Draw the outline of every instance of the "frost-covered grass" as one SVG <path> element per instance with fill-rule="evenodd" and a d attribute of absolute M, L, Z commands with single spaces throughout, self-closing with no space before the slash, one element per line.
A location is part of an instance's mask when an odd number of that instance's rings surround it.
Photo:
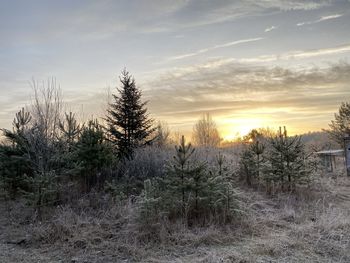
<path fill-rule="evenodd" d="M 296 193 L 281 193 L 274 196 L 268 196 L 262 191 L 251 189 L 237 183 L 237 187 L 240 193 L 240 211 L 235 220 L 228 225 L 186 226 L 179 221 L 170 222 L 165 219 L 144 226 L 137 219 L 137 205 L 132 200 L 118 201 L 105 194 L 93 192 L 81 198 L 74 203 L 51 208 L 42 222 L 34 221 L 35 215 L 19 201 L 0 204 L 0 262 L 350 262 L 350 179 L 341 174 L 332 177 L 318 173 L 310 187 L 298 188 Z M 133 164 L 136 172 L 144 173 L 153 170 L 160 173 L 164 163 L 149 156 L 161 155 L 164 161 L 171 154 L 159 152 L 140 152 L 138 157 L 140 165 Z M 228 169 L 234 174 L 235 162 L 235 155 L 227 149 L 201 149 L 195 158 L 207 159 L 209 165 L 215 161 L 215 155 L 220 151 L 226 156 Z"/>

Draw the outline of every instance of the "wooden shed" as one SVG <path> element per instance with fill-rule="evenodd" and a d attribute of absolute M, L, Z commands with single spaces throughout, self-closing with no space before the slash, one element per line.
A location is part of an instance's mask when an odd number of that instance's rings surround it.
<path fill-rule="evenodd" d="M 344 154 L 345 154 L 344 150 L 340 149 L 336 149 L 334 150 L 325 150 L 317 152 L 316 153 L 321 159 L 323 164 L 327 169 L 329 172 L 333 172 L 336 168 L 337 170 L 337 165 L 344 165 Z"/>

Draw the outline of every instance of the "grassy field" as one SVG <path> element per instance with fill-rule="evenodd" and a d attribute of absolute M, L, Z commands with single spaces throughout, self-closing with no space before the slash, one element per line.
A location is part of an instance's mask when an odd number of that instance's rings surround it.
<path fill-rule="evenodd" d="M 321 174 L 312 187 L 298 190 L 298 194 L 282 194 L 271 197 L 262 192 L 240 187 L 241 203 L 241 211 L 235 223 L 226 227 L 185 228 L 180 223 L 166 222 L 142 230 L 133 219 L 134 208 L 132 204 L 115 205 L 107 208 L 98 203 L 99 209 L 91 209 L 93 196 L 80 201 L 79 208 L 58 207 L 49 212 L 54 215 L 40 223 L 31 223 L 30 212 L 21 202 L 1 204 L 0 245 L 0 262 L 133 262 L 350 262 L 350 179 L 343 176 L 337 177 Z"/>

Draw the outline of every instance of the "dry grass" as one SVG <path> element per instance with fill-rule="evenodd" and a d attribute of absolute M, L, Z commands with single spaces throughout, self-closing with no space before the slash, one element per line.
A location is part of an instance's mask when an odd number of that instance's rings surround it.
<path fill-rule="evenodd" d="M 139 225 L 135 218 L 135 206 L 129 203 L 94 209 L 82 206 L 78 209 L 66 206 L 56 208 L 54 216 L 45 222 L 28 225 L 29 218 L 20 206 L 8 214 L 2 212 L 0 243 L 0 262 L 73 262 L 100 262 L 350 262 L 350 179 L 343 177 L 320 177 L 311 189 L 299 189 L 297 194 L 282 194 L 272 197 L 267 197 L 262 193 L 243 188 L 241 201 L 244 208 L 244 215 L 231 226 L 212 226 L 208 228 L 188 228 L 178 222 L 161 222 L 147 227 Z M 19 245 L 8 242 L 10 236 L 15 239 L 16 232 L 25 236 L 25 241 Z"/>

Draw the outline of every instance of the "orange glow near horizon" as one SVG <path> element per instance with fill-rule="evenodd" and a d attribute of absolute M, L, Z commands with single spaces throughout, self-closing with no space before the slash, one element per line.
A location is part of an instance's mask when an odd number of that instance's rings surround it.
<path fill-rule="evenodd" d="M 326 120 L 321 124 L 310 121 L 307 123 L 302 123 L 292 118 L 288 119 L 271 114 L 262 114 L 265 109 L 260 109 L 255 112 L 235 112 L 233 116 L 232 111 L 226 114 L 216 115 L 210 115 L 215 123 L 223 142 L 233 142 L 241 139 L 253 129 L 267 129 L 273 132 L 277 132 L 280 127 L 286 127 L 289 136 L 306 134 L 310 132 L 319 132 L 327 128 L 328 121 Z M 180 126 L 172 123 L 172 118 L 164 121 L 169 121 L 171 130 L 176 134 L 184 134 L 188 141 L 192 141 L 193 125 L 199 120 L 193 117 L 186 119 L 186 125 Z M 327 119 L 332 119 L 332 113 L 329 113 Z"/>
<path fill-rule="evenodd" d="M 312 131 L 317 131 L 315 130 L 311 130 L 306 127 L 300 127 L 302 126 L 296 127 L 292 124 L 278 123 L 270 119 L 264 118 L 266 119 L 260 119 L 252 117 L 248 117 L 246 118 L 225 119 L 223 118 L 217 120 L 217 127 L 221 136 L 224 141 L 234 141 L 243 137 L 249 133 L 252 129 L 267 128 L 273 131 L 277 131 L 279 127 L 287 126 L 288 135 L 294 135 L 306 133 Z M 322 130 L 321 129 L 316 130 Z"/>
<path fill-rule="evenodd" d="M 242 137 L 246 135 L 253 129 L 259 128 L 262 127 L 267 127 L 267 122 L 261 119 L 253 118 L 237 118 L 235 119 L 225 119 L 221 120 L 219 125 L 218 126 L 221 136 L 222 137 L 224 141 L 230 141 L 235 140 Z"/>

